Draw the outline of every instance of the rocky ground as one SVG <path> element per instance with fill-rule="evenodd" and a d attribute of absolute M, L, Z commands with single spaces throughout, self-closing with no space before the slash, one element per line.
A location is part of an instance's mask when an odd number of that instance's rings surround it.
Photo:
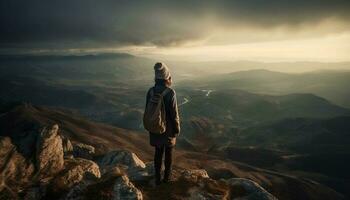
<path fill-rule="evenodd" d="M 173 172 L 173 180 L 169 183 L 155 186 L 153 177 L 154 173 L 152 162 L 145 163 L 134 153 L 125 149 L 111 151 L 99 156 L 95 156 L 95 148 L 87 144 L 77 143 L 73 145 L 69 138 L 63 137 L 60 133 L 59 125 L 40 127 L 36 138 L 17 138 L 15 142 L 9 137 L 0 137 L 0 178 L 1 182 L 0 189 L 0 199 L 117 199 L 232 199 L 276 199 L 273 195 L 251 180 L 239 178 L 235 178 L 216 180 L 210 178 L 204 169 L 187 169 L 175 168 Z M 18 147 L 14 143 L 27 145 Z"/>

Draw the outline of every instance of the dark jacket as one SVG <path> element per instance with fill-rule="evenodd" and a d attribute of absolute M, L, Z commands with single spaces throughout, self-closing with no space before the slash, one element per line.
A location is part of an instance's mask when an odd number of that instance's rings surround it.
<path fill-rule="evenodd" d="M 176 143 L 176 136 L 178 136 L 180 132 L 180 127 L 179 116 L 175 91 L 173 89 L 169 88 L 170 89 L 168 93 L 164 96 L 164 102 L 166 114 L 166 132 L 162 134 L 158 134 L 150 133 L 150 144 L 153 146 L 174 146 Z M 167 87 L 163 84 L 156 84 L 154 87 L 150 88 L 147 94 L 146 101 L 146 106 L 151 97 L 150 95 L 150 91 L 154 88 L 154 92 L 157 93 L 162 93 Z"/>

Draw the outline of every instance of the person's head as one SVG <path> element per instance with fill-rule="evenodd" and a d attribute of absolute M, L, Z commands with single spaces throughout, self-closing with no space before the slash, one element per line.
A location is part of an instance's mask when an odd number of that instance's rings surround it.
<path fill-rule="evenodd" d="M 163 63 L 159 62 L 154 65 L 155 75 L 155 82 L 158 83 L 162 83 L 166 85 L 167 86 L 171 86 L 172 82 L 172 80 L 169 68 Z"/>

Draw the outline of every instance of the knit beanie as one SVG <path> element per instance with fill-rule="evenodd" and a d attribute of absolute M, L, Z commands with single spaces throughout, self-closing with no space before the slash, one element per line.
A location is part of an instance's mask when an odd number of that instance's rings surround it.
<path fill-rule="evenodd" d="M 157 79 L 168 80 L 171 76 L 169 68 L 164 64 L 166 63 L 164 63 L 158 62 L 160 63 L 156 63 L 154 67 L 155 73 L 155 79 Z"/>

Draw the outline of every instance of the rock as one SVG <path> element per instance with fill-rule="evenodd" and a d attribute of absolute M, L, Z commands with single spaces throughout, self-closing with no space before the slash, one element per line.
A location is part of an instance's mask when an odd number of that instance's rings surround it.
<path fill-rule="evenodd" d="M 143 181 L 148 180 L 154 177 L 155 172 L 154 169 L 154 164 L 153 162 L 149 162 L 144 165 L 147 167 L 143 168 L 133 168 L 126 171 L 130 180 L 133 181 Z"/>
<path fill-rule="evenodd" d="M 183 170 L 180 174 L 179 180 L 185 180 L 190 187 L 189 187 L 187 192 L 190 196 L 186 199 L 195 200 L 216 200 L 227 199 L 229 193 L 224 191 L 226 190 L 221 190 L 222 186 L 220 186 L 219 182 L 214 180 L 210 179 L 206 170 L 202 169 L 193 169 L 191 170 Z M 221 189 L 216 189 L 219 188 Z"/>
<path fill-rule="evenodd" d="M 198 170 L 186 170 L 175 168 L 172 173 L 173 174 L 172 183 L 168 184 L 161 185 L 158 191 L 158 186 L 154 186 L 150 181 L 147 186 L 144 181 L 135 181 L 141 188 L 143 192 L 144 197 L 151 200 L 155 196 L 154 192 L 157 192 L 156 196 L 163 198 L 167 197 L 173 199 L 179 199 L 202 200 L 213 200 L 230 199 L 230 190 L 228 184 L 222 181 L 218 181 L 210 179 L 206 171 L 202 169 Z M 154 179 L 151 181 L 154 182 Z"/>
<path fill-rule="evenodd" d="M 27 184 L 30 180 L 34 172 L 34 165 L 26 160 L 21 154 L 17 152 L 16 146 L 13 145 L 9 137 L 0 137 L 0 191 L 6 187 L 10 187 L 14 189 L 19 186 L 23 186 Z M 13 191 L 10 188 L 9 191 Z"/>
<path fill-rule="evenodd" d="M 14 200 L 19 199 L 18 196 L 16 192 L 11 190 L 9 187 L 4 187 L 0 188 L 0 199 L 3 200 Z"/>
<path fill-rule="evenodd" d="M 33 187 L 26 190 L 26 191 L 23 199 L 26 200 L 36 200 L 41 199 L 45 196 L 46 192 L 46 188 L 37 187 Z"/>
<path fill-rule="evenodd" d="M 106 154 L 100 159 L 99 159 L 98 163 L 101 167 L 102 168 L 110 167 L 111 166 L 122 166 L 126 169 L 137 168 L 145 168 L 146 166 L 143 161 L 139 159 L 135 153 L 125 150 L 115 150 L 117 151 L 113 151 Z"/>
<path fill-rule="evenodd" d="M 56 176 L 52 182 L 51 187 L 54 192 L 65 191 L 67 190 L 76 184 L 86 179 L 100 178 L 101 176 L 100 171 L 98 166 L 95 162 L 88 160 L 80 158 L 75 158 L 77 159 L 69 159 L 65 161 L 65 169 Z"/>
<path fill-rule="evenodd" d="M 89 198 L 90 199 L 94 199 L 117 200 L 142 200 L 143 196 L 140 190 L 138 189 L 131 183 L 126 175 L 121 175 L 113 174 L 118 176 L 116 178 L 115 176 L 102 178 L 96 182 L 90 182 L 84 181 L 73 187 L 63 199 L 68 200 L 81 200 Z"/>
<path fill-rule="evenodd" d="M 106 171 L 107 172 L 103 174 L 101 178 L 102 180 L 106 180 L 112 178 L 121 176 L 126 174 L 123 170 L 116 166 L 115 166 L 113 167 L 112 167 Z"/>
<path fill-rule="evenodd" d="M 206 170 L 202 169 L 194 169 L 192 170 L 184 170 L 182 173 L 183 176 L 188 179 L 192 179 L 205 178 L 209 178 L 209 176 Z"/>
<path fill-rule="evenodd" d="M 155 173 L 154 162 L 152 161 L 150 162 L 148 162 L 145 164 L 146 166 L 145 170 L 151 175 L 154 175 Z M 162 167 L 163 169 L 163 164 Z"/>
<path fill-rule="evenodd" d="M 104 156 L 98 162 L 102 169 L 102 173 L 108 173 L 109 170 L 115 167 L 116 167 L 124 173 L 128 175 L 128 176 L 132 181 L 136 181 L 145 180 L 152 176 L 153 176 L 154 172 L 149 168 L 154 168 L 153 165 L 147 168 L 143 161 L 138 158 L 136 154 L 126 150 L 119 150 L 117 151 L 113 151 L 108 153 Z"/>
<path fill-rule="evenodd" d="M 187 192 L 191 195 L 186 199 L 191 200 L 217 200 L 228 199 L 223 196 L 225 195 L 216 194 L 212 194 L 204 190 L 202 189 L 204 188 L 195 187 L 193 188 L 192 188 Z"/>
<path fill-rule="evenodd" d="M 77 143 L 73 145 L 73 153 L 74 157 L 78 157 L 87 159 L 92 160 L 95 154 L 95 148 L 93 146 L 81 143 Z"/>
<path fill-rule="evenodd" d="M 91 181 L 83 181 L 78 184 L 72 187 L 69 191 L 65 197 L 61 198 L 63 200 L 82 200 L 86 199 L 84 195 L 85 192 L 86 194 L 86 190 L 88 186 L 93 184 L 95 182 Z"/>
<path fill-rule="evenodd" d="M 64 157 L 67 158 L 73 158 L 73 146 L 70 140 L 66 137 L 62 137 L 62 144 L 64 153 Z"/>
<path fill-rule="evenodd" d="M 232 178 L 226 181 L 233 189 L 237 191 L 241 191 L 243 195 L 236 199 L 253 200 L 276 200 L 278 199 L 268 192 L 258 184 L 255 182 L 247 179 L 241 178 Z"/>
<path fill-rule="evenodd" d="M 36 162 L 36 166 L 39 172 L 40 178 L 50 177 L 54 175 L 63 169 L 64 165 L 64 155 L 63 151 L 62 140 L 58 133 L 59 128 L 57 124 L 49 128 L 46 127 L 41 131 L 40 136 L 37 141 Z"/>
<path fill-rule="evenodd" d="M 118 178 L 117 179 L 114 185 L 113 190 L 114 195 L 113 200 L 142 200 L 143 198 L 141 191 L 136 188 L 129 180 L 127 176 L 126 177 L 125 175 Z"/>

